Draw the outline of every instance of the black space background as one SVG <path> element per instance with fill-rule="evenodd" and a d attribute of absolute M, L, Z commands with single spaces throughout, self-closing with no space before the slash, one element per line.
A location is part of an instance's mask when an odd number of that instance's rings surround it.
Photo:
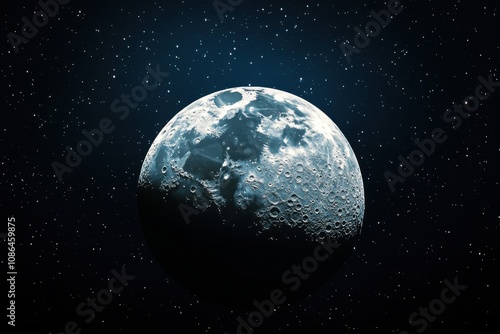
<path fill-rule="evenodd" d="M 498 119 L 500 88 L 454 132 L 441 118 L 445 110 L 474 92 L 478 75 L 499 77 L 500 34 L 498 1 L 403 1 L 404 10 L 348 64 L 340 52 L 339 42 L 354 39 L 354 27 L 366 25 L 370 11 L 387 8 L 383 1 L 273 1 L 245 0 L 221 23 L 210 0 L 196 1 L 73 1 L 61 6 L 60 12 L 16 55 L 7 39 L 8 31 L 20 32 L 21 16 L 31 17 L 37 1 L 2 2 L 1 85 L 2 106 L 1 233 L 6 233 L 7 217 L 16 216 L 17 258 L 16 329 L 7 328 L 8 333 L 29 329 L 37 333 L 60 333 L 70 319 L 79 323 L 83 333 L 236 333 L 236 317 L 246 313 L 210 303 L 193 296 L 168 278 L 151 253 L 140 228 L 136 203 L 137 180 L 143 159 L 153 139 L 170 118 L 194 100 L 218 90 L 236 86 L 263 86 L 284 90 L 308 100 L 329 115 L 347 137 L 359 161 L 365 185 L 366 210 L 362 234 L 350 258 L 330 282 L 303 301 L 282 307 L 254 333 L 382 333 L 417 332 L 408 323 L 408 316 L 440 295 L 444 280 L 456 277 L 469 288 L 427 329 L 426 333 L 500 333 L 498 170 Z M 63 161 L 64 147 L 82 140 L 81 130 L 94 128 L 104 116 L 112 119 L 117 128 L 70 174 L 65 174 L 65 183 L 58 182 L 50 165 L 54 160 Z M 392 194 L 382 174 L 387 170 L 396 172 L 398 155 L 406 155 L 416 148 L 412 140 L 427 138 L 435 127 L 442 127 L 450 137 Z M 90 325 L 74 314 L 77 305 L 106 286 L 112 270 L 124 266 L 136 277 Z M 142 81 L 149 63 L 172 74 L 121 122 L 109 109 L 112 101 Z M 1 242 L 2 277 L 6 277 L 7 244 Z M 2 284 L 2 311 L 7 307 L 7 285 Z"/>

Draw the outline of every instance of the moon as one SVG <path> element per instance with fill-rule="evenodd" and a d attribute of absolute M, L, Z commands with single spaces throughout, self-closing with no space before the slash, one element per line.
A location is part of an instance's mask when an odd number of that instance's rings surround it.
<path fill-rule="evenodd" d="M 228 305 L 245 305 L 277 288 L 288 292 L 288 301 L 303 297 L 328 280 L 346 260 L 361 229 L 364 213 L 364 192 L 362 176 L 356 157 L 346 138 L 330 118 L 319 109 L 302 98 L 283 91 L 262 87 L 237 87 L 216 92 L 201 98 L 184 108 L 169 121 L 154 140 L 143 162 L 138 183 L 138 203 L 142 227 L 149 246 L 159 263 L 175 281 L 205 299 Z M 292 291 L 283 274 L 306 258 L 325 240 L 342 245 L 325 262 L 321 262 L 313 272 L 300 276 L 300 287 Z"/>

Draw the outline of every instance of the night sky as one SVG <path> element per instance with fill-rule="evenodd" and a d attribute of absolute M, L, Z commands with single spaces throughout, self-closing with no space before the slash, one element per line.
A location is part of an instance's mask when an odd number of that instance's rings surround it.
<path fill-rule="evenodd" d="M 16 286 L 16 328 L 7 325 L 8 285 L 2 284 L 2 325 L 15 334 L 26 328 L 38 333 L 61 333 L 72 320 L 77 324 L 73 333 L 237 333 L 237 317 L 246 318 L 248 312 L 215 304 L 196 297 L 169 278 L 148 247 L 140 225 L 137 204 L 137 182 L 143 160 L 155 136 L 174 115 L 195 100 L 216 91 L 237 86 L 259 86 L 275 88 L 300 96 L 326 113 L 344 133 L 357 157 L 364 180 L 366 208 L 362 233 L 350 257 L 330 281 L 302 301 L 282 306 L 261 324 L 253 333 L 420 333 L 500 333 L 500 296 L 498 182 L 499 143 L 497 130 L 500 95 L 500 3 L 496 1 L 390 1 L 400 12 L 368 42 L 354 36 L 374 19 L 370 13 L 389 9 L 386 1 L 298 1 L 222 0 L 219 8 L 233 4 L 220 17 L 212 1 L 68 1 L 54 9 L 46 24 L 29 38 L 22 37 L 23 16 L 33 23 L 33 13 L 41 10 L 36 0 L 2 2 L 3 41 L 1 45 L 2 115 L 2 187 L 0 243 L 3 282 L 7 277 L 7 226 L 9 217 L 15 217 Z M 78 305 L 108 286 L 108 281 L 123 270 L 134 278 L 88 323 L 76 312 Z M 85 139 L 83 132 L 104 126 L 109 131 L 81 162 L 58 177 L 53 163 L 65 164 L 66 149 Z M 412 314 L 442 298 L 446 280 L 466 286 L 442 312 L 429 318 L 427 326 L 408 323 Z M 149 68 L 167 73 L 143 99 L 116 113 L 112 104 L 142 84 Z M 419 141 L 429 141 L 435 132 L 434 152 L 415 160 L 413 173 L 401 166 L 403 177 L 398 171 L 401 159 L 409 160 Z M 341 47 L 343 42 L 355 49 L 346 59 Z"/>

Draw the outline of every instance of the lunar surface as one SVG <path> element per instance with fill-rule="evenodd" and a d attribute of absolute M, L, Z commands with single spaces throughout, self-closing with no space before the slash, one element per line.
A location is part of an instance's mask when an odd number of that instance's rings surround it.
<path fill-rule="evenodd" d="M 161 131 L 152 144 L 143 162 L 138 185 L 138 200 L 143 230 L 154 254 L 167 273 L 179 283 L 204 298 L 225 304 L 242 304 L 263 297 L 276 288 L 289 291 L 289 301 L 306 295 L 330 278 L 347 257 L 355 239 L 361 230 L 364 211 L 364 192 L 361 172 L 353 150 L 342 133 L 329 117 L 312 104 L 294 95 L 274 89 L 258 87 L 238 87 L 213 93 L 194 102 L 178 113 Z M 301 282 L 301 287 L 292 293 L 283 278 L 283 273 L 312 254 L 317 245 L 327 240 L 341 245 L 327 260 L 318 264 L 317 269 Z"/>

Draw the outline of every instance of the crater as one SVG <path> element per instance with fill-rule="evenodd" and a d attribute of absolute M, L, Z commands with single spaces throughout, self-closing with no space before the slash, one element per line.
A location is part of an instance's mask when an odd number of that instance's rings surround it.
<path fill-rule="evenodd" d="M 214 101 L 215 104 L 218 108 L 232 105 L 242 100 L 242 94 L 238 92 L 234 92 L 226 91 L 215 96 Z"/>

